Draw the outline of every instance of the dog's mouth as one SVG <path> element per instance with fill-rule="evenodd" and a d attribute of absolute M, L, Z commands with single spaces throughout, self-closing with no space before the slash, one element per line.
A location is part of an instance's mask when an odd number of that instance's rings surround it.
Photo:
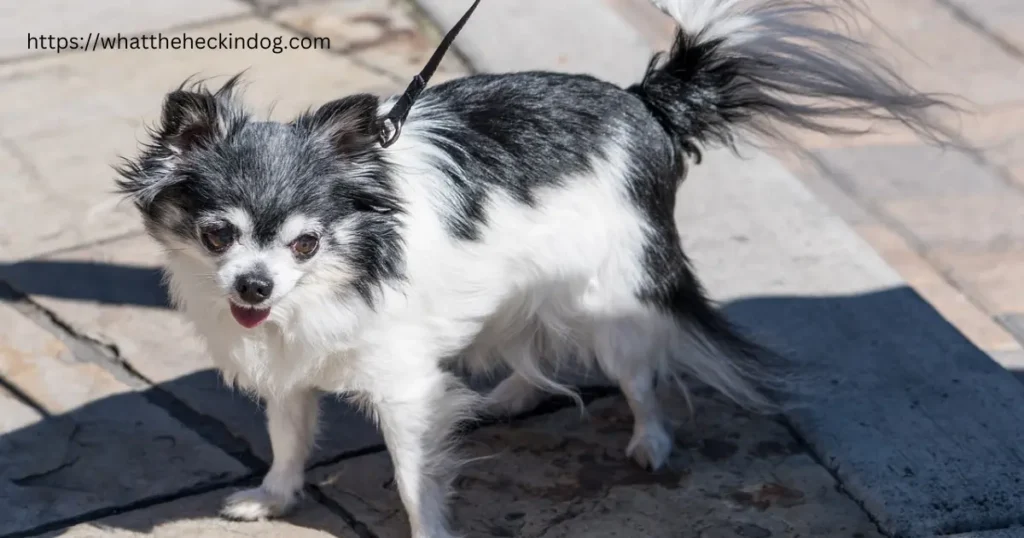
<path fill-rule="evenodd" d="M 232 302 L 230 305 L 231 312 L 236 321 L 245 328 L 250 329 L 259 325 L 269 317 L 270 313 L 270 308 L 258 308 L 241 306 Z"/>

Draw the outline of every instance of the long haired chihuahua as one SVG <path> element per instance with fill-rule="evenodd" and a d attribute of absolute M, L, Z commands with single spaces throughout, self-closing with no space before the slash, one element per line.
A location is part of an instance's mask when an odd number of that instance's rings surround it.
<path fill-rule="evenodd" d="M 456 421 L 479 413 L 512 414 L 526 411 L 548 393 L 571 392 L 553 373 L 563 364 L 596 367 L 620 386 L 636 421 L 627 451 L 638 464 L 657 470 L 673 450 L 668 421 L 655 395 L 654 384 L 693 378 L 754 409 L 770 408 L 758 375 L 759 347 L 738 332 L 710 303 L 684 255 L 673 217 L 677 189 L 704 147 L 734 144 L 741 133 L 780 139 L 786 126 L 841 133 L 832 120 L 850 118 L 894 120 L 931 135 L 930 109 L 944 102 L 911 89 L 854 41 L 819 24 L 842 11 L 810 0 L 653 0 L 680 25 L 672 50 L 655 58 L 640 82 L 624 88 L 587 76 L 542 72 L 473 75 L 431 87 L 419 95 L 395 144 L 380 144 L 378 122 L 396 101 L 365 94 L 341 98 L 285 123 L 256 120 L 240 106 L 234 79 L 214 92 L 195 84 L 169 93 L 150 143 L 120 170 L 119 188 L 139 207 L 148 231 L 167 251 L 167 274 L 173 299 L 195 326 L 227 381 L 257 394 L 265 401 L 274 460 L 260 487 L 230 496 L 222 509 L 226 517 L 248 520 L 280 516 L 296 505 L 318 420 L 318 395 L 324 391 L 353 398 L 371 412 L 386 440 L 413 538 L 447 538 L 455 535 L 445 509 L 454 468 L 450 441 Z M 508 374 L 486 397 L 469 390 L 452 371 Z"/>

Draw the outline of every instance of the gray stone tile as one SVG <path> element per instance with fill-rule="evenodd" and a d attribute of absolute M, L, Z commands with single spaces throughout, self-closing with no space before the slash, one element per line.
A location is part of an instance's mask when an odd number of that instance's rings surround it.
<path fill-rule="evenodd" d="M 39 0 L 32 2 L 12 2 L 0 7 L 0 58 L 13 58 L 43 53 L 57 55 L 57 51 L 34 50 L 29 48 L 28 36 L 50 35 L 67 38 L 75 37 L 81 40 L 83 48 L 89 33 L 116 37 L 118 33 L 129 35 L 158 32 L 162 30 L 245 13 L 248 7 L 243 3 L 233 0 L 183 0 L 172 2 L 157 0 L 106 0 L 102 2 L 68 2 L 61 0 Z M 141 51 L 121 50 L 120 54 L 137 54 Z M 70 50 L 60 54 L 71 55 Z"/>
<path fill-rule="evenodd" d="M 896 70 L 901 76 L 921 91 L 953 94 L 963 99 L 957 104 L 972 106 L 989 106 L 1004 103 L 1019 102 L 1024 93 L 1024 64 L 985 36 L 959 19 L 956 15 L 933 0 L 869 0 L 864 3 L 873 21 L 860 20 L 860 25 L 851 27 L 866 38 Z"/>
<path fill-rule="evenodd" d="M 985 193 L 921 197 L 913 199 L 886 200 L 879 203 L 880 209 L 899 223 L 929 249 L 961 249 L 979 251 L 987 249 L 1001 250 L 1024 247 L 1024 211 L 1019 211 L 1024 205 L 1024 193 L 1009 191 L 998 193 Z"/>
<path fill-rule="evenodd" d="M 129 538 L 145 536 L 155 538 L 212 538 L 224 536 L 237 536 L 251 538 L 355 538 L 358 537 L 344 521 L 323 506 L 313 502 L 306 503 L 302 508 L 285 519 L 256 522 L 229 522 L 218 517 L 217 512 L 224 498 L 236 489 L 225 489 L 136 510 L 122 514 L 81 524 L 63 530 L 40 535 L 47 538 Z"/>
<path fill-rule="evenodd" d="M 1024 40 L 1021 36 L 1021 31 L 1024 26 L 1024 4 L 1016 0 L 949 0 L 952 4 L 960 8 L 972 18 L 982 23 L 989 31 L 993 31 L 1000 37 L 1009 41 L 1019 48 L 1024 49 Z"/>
<path fill-rule="evenodd" d="M 574 72 L 598 75 L 617 84 L 633 84 L 641 79 L 650 57 L 650 50 L 643 36 L 631 25 L 603 3 L 595 4 L 587 0 L 562 0 L 555 2 L 544 0 L 492 0 L 479 8 L 461 33 L 457 46 L 474 68 L 489 72 L 505 72 L 536 69 Z M 466 5 L 448 0 L 421 0 L 420 4 L 440 26 L 446 29 L 452 27 L 466 9 Z M 579 24 L 581 13 L 586 13 L 586 24 Z M 553 36 L 546 39 L 537 39 L 539 35 Z"/>
<path fill-rule="evenodd" d="M 820 166 L 811 159 L 793 155 L 786 155 L 786 164 L 811 192 L 847 223 L 854 226 L 869 224 L 875 222 L 875 218 L 861 202 L 843 190 L 843 185 L 837 182 L 831 173 Z"/>
<path fill-rule="evenodd" d="M 385 0 L 335 0 L 331 1 L 309 3 L 275 12 L 271 18 L 286 27 L 301 33 L 330 39 L 332 53 L 345 55 L 368 66 L 388 73 L 402 83 L 401 88 L 419 72 L 435 49 L 441 38 L 425 30 L 412 12 L 412 4 L 389 2 Z M 466 73 L 468 69 L 455 54 L 448 54 L 443 59 L 430 83 L 436 84 Z"/>
<path fill-rule="evenodd" d="M 858 197 L 875 202 L 906 199 L 927 196 L 1011 192 L 1010 188 L 991 171 L 976 162 L 967 154 L 954 150 L 944 150 L 924 145 L 873 145 L 817 149 L 810 153 L 823 164 L 825 175 L 832 174 L 832 179 L 846 186 Z"/>
<path fill-rule="evenodd" d="M 95 511 L 127 505 L 151 497 L 171 494 L 193 487 L 229 481 L 249 473 L 238 462 L 150 403 L 139 393 L 131 391 L 95 364 L 82 363 L 58 340 L 6 305 L 0 305 L 0 376 L 34 402 L 34 410 L 6 394 L 0 395 L 0 463 L 0 502 L 6 516 L 0 519 L 0 534 L 23 531 Z"/>
<path fill-rule="evenodd" d="M 233 435 L 247 443 L 254 454 L 268 462 L 272 455 L 262 409 L 249 397 L 225 387 L 214 370 L 204 346 L 181 314 L 169 308 L 160 273 L 162 255 L 158 246 L 147 237 L 139 236 L 105 244 L 67 252 L 55 257 L 9 265 L 0 265 L 0 277 L 32 297 L 77 332 L 116 347 L 122 359 L 156 385 L 177 397 L 196 411 L 222 422 Z M 325 401 L 322 439 L 313 462 L 326 460 L 348 451 L 361 449 L 381 443 L 375 427 L 360 414 L 340 401 L 329 399 Z"/>
<path fill-rule="evenodd" d="M 782 425 L 768 418 L 749 416 L 711 398 L 697 396 L 695 422 L 679 427 L 677 449 L 668 468 L 655 474 L 641 469 L 624 455 L 633 425 L 627 404 L 618 396 L 591 403 L 586 421 L 575 408 L 507 425 L 488 427 L 470 434 L 462 443 L 469 456 L 484 458 L 463 468 L 451 504 L 458 527 L 471 536 L 563 537 L 664 536 L 695 538 L 746 536 L 880 536 L 865 514 L 839 490 L 831 476 L 806 453 Z M 390 461 L 386 454 L 374 454 L 314 471 L 309 479 L 382 538 L 406 538 L 408 531 L 406 516 L 394 488 Z M 678 402 L 671 408 L 682 415 L 686 409 Z"/>
<path fill-rule="evenodd" d="M 984 306 L 986 310 L 994 315 L 1011 314 L 1017 312 L 1024 312 L 1024 281 L 1021 277 L 1024 273 L 1024 248 L 1018 247 L 1011 249 L 983 249 L 957 248 L 937 249 L 930 252 L 931 257 L 939 267 L 943 268 L 964 290 L 969 290 L 975 301 Z"/>
<path fill-rule="evenodd" d="M 3 246 L 1 261 L 17 259 L 82 243 L 140 230 L 141 226 L 130 203 L 123 203 L 120 197 L 113 194 L 115 174 L 113 168 L 118 156 L 132 151 L 136 148 L 135 128 L 123 121 L 105 121 L 101 134 L 94 127 L 70 128 L 63 131 L 8 141 L 7 151 L 20 157 L 14 163 L 0 157 L 0 166 L 14 172 L 5 178 L 5 195 L 0 200 L 0 211 L 13 226 L 5 226 L 0 232 L 0 242 Z"/>

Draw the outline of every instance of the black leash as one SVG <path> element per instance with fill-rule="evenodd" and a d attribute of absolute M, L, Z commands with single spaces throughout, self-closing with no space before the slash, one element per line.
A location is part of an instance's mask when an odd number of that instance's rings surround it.
<path fill-rule="evenodd" d="M 420 73 L 416 75 L 404 93 L 399 99 L 389 113 L 380 120 L 379 127 L 380 145 L 386 148 L 393 144 L 400 136 L 402 127 L 414 103 L 433 75 L 453 41 L 475 10 L 481 0 L 476 0 L 454 27 L 450 30 Z"/>

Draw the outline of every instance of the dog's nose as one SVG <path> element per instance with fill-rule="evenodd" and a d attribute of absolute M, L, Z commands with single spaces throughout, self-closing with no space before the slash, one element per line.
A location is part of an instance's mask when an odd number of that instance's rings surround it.
<path fill-rule="evenodd" d="M 265 300 L 272 294 L 273 288 L 273 283 L 267 278 L 261 275 L 254 275 L 250 274 L 241 276 L 236 280 L 235 289 L 241 299 L 250 304 L 257 304 Z"/>

